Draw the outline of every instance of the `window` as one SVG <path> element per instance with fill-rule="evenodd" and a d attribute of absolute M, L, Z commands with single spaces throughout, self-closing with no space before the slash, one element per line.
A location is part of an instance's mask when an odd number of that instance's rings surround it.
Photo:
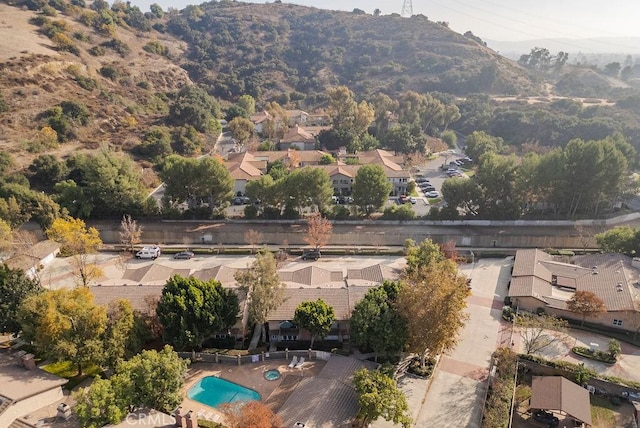
<path fill-rule="evenodd" d="M 272 335 L 271 338 L 272 341 L 278 341 L 278 335 Z"/>
<path fill-rule="evenodd" d="M 613 321 L 613 325 L 620 326 L 624 325 L 622 320 L 614 319 Z"/>
<path fill-rule="evenodd" d="M 296 335 L 283 335 L 282 338 L 283 341 L 294 341 L 298 340 L 298 336 Z"/>

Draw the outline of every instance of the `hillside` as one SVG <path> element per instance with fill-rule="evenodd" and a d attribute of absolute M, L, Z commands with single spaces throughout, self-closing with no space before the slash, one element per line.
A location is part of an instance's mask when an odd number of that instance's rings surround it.
<path fill-rule="evenodd" d="M 327 86 L 339 84 L 347 85 L 362 97 L 380 91 L 392 94 L 408 90 L 421 92 L 438 91 L 462 95 L 475 92 L 520 94 L 535 92 L 536 88 L 523 69 L 484 46 L 420 15 L 405 19 L 396 14 L 383 16 L 324 10 L 282 3 L 250 4 L 235 2 L 211 2 L 200 6 L 191 6 L 168 19 L 166 30 L 189 43 L 187 68 L 192 79 L 206 81 L 216 96 L 227 98 L 245 92 L 259 99 L 294 91 L 293 98 L 323 93 Z M 317 100 L 310 98 L 308 103 L 312 104 Z"/>
<path fill-rule="evenodd" d="M 117 27 L 117 37 L 128 49 L 120 53 L 112 49 L 104 49 L 100 57 L 87 53 L 93 47 L 115 39 L 92 30 L 70 15 L 60 13 L 48 19 L 65 28 L 64 34 L 69 34 L 76 49 L 76 54 L 60 50 L 60 45 L 42 35 L 47 27 L 34 24 L 34 18 L 44 18 L 32 11 L 24 10 L 0 3 L 0 92 L 5 102 L 7 112 L 0 114 L 0 142 L 4 151 L 12 153 L 19 169 L 27 166 L 31 158 L 41 152 L 55 153 L 62 157 L 81 149 L 94 149 L 103 144 L 126 149 L 139 141 L 141 130 L 154 123 L 167 112 L 166 102 L 158 98 L 158 93 L 174 92 L 189 81 L 187 73 L 170 59 L 142 50 L 145 44 L 158 38 L 179 58 L 185 45 L 171 37 L 165 37 L 155 32 L 143 33 Z M 62 145 L 48 144 L 40 131 L 46 123 L 46 112 L 66 99 L 86 106 L 91 115 L 85 126 L 76 126 Z"/>

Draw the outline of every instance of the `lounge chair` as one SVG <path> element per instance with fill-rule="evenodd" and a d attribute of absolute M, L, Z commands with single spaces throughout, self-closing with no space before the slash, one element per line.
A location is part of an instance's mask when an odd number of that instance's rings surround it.
<path fill-rule="evenodd" d="M 292 359 L 292 360 L 288 366 L 290 368 L 295 368 L 298 363 L 298 358 L 295 354 Z"/>
<path fill-rule="evenodd" d="M 305 361 L 305 357 L 303 356 L 302 358 L 301 356 L 298 362 L 294 367 L 295 368 L 301 368 Z"/>

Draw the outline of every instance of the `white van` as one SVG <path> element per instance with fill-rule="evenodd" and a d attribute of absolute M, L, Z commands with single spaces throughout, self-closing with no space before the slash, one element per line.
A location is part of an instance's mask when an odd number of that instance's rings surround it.
<path fill-rule="evenodd" d="M 161 252 L 160 248 L 156 246 L 152 246 L 154 247 L 145 247 L 136 253 L 136 258 L 139 259 L 155 259 L 160 256 Z"/>

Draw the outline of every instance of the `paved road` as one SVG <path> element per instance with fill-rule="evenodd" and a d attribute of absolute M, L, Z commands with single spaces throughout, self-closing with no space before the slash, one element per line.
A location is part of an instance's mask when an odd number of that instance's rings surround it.
<path fill-rule="evenodd" d="M 424 400 L 424 404 L 414 416 L 414 427 L 480 427 L 483 402 L 486 390 L 487 377 L 492 353 L 497 346 L 510 344 L 509 326 L 501 321 L 501 311 L 513 260 L 509 259 L 482 259 L 476 263 L 462 266 L 461 270 L 472 279 L 472 295 L 468 300 L 468 311 L 470 318 L 461 334 L 458 345 L 451 354 L 442 358 Z"/>

